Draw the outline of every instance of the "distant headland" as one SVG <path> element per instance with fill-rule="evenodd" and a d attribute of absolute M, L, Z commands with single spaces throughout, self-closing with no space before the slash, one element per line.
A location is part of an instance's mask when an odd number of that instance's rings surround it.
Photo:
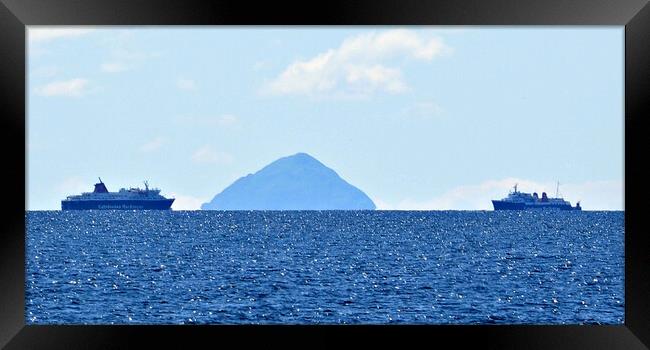
<path fill-rule="evenodd" d="M 298 153 L 274 161 L 257 172 L 240 178 L 214 197 L 211 201 L 202 205 L 200 209 L 207 210 L 373 210 L 377 207 L 366 194 L 340 177 L 335 171 L 329 168 L 313 157 L 305 153 Z"/>

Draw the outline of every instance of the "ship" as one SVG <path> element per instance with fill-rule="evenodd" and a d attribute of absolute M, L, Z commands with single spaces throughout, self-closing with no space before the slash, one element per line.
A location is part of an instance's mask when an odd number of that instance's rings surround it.
<path fill-rule="evenodd" d="M 99 177 L 99 183 L 94 184 L 94 192 L 84 192 L 79 195 L 72 195 L 61 201 L 61 206 L 62 210 L 169 210 L 175 199 L 162 196 L 159 189 L 154 188 L 150 189 L 146 180 L 144 183 L 146 189 L 134 188 L 126 189 L 122 188 L 117 192 L 109 192 L 105 185 Z"/>
<path fill-rule="evenodd" d="M 542 192 L 541 199 L 536 192 L 532 194 L 518 191 L 515 183 L 514 190 L 509 193 L 507 197 L 499 200 L 492 200 L 494 210 L 528 210 L 543 209 L 566 210 L 581 210 L 580 202 L 578 201 L 575 207 L 571 206 L 570 202 L 565 200 L 559 196 L 559 182 L 558 185 L 555 198 L 549 196 L 544 192 Z"/>

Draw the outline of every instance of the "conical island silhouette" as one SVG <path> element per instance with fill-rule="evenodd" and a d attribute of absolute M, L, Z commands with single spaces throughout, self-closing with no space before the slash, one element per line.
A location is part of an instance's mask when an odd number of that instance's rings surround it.
<path fill-rule="evenodd" d="M 255 173 L 240 178 L 214 197 L 211 201 L 202 205 L 200 209 L 207 210 L 374 210 L 376 207 L 372 200 L 362 191 L 344 180 L 333 170 L 329 168 L 313 157 L 305 153 L 298 153 L 291 156 L 281 158 L 271 163 Z"/>

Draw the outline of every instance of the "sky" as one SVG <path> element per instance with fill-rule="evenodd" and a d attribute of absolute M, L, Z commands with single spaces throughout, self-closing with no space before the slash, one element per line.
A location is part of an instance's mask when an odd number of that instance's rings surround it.
<path fill-rule="evenodd" d="M 276 159 L 303 151 L 313 156 L 370 196 L 380 210 L 492 210 L 491 199 L 504 198 L 516 182 L 520 191 L 555 193 L 558 180 L 560 195 L 573 203 L 580 201 L 584 210 L 624 210 L 624 26 L 572 27 L 345 26 L 325 27 L 53 27 L 29 26 L 28 31 L 26 156 L 27 160 L 27 210 L 57 210 L 65 196 L 87 192 L 100 176 L 110 191 L 138 186 L 146 179 L 164 195 L 176 197 L 173 210 L 195 210 L 240 177 L 255 172 Z"/>

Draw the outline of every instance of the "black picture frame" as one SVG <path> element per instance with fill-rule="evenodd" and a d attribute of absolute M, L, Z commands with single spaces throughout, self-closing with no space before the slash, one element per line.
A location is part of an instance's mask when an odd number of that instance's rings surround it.
<path fill-rule="evenodd" d="M 3 218 L 0 225 L 0 345 L 10 349 L 39 348 L 121 348 L 154 343 L 182 346 L 192 343 L 206 341 L 213 345 L 226 344 L 225 337 L 242 345 L 254 340 L 291 346 L 297 334 L 312 336 L 309 345 L 342 344 L 340 336 L 353 336 L 368 345 L 394 339 L 403 345 L 413 341 L 435 346 L 449 341 L 454 347 L 465 345 L 499 349 L 643 349 L 650 346 L 650 253 L 647 224 L 643 217 L 648 205 L 648 191 L 643 187 L 646 177 L 645 156 L 650 83 L 650 6 L 646 0 L 489 0 L 428 1 L 412 0 L 391 1 L 376 0 L 300 2 L 227 1 L 115 0 L 0 0 L 0 138 L 4 180 L 2 184 Z M 26 194 L 26 93 L 26 56 L 25 43 L 26 25 L 186 25 L 534 25 L 625 25 L 625 324 L 618 326 L 577 325 L 563 326 L 411 326 L 397 327 L 379 326 L 275 327 L 189 326 L 31 326 L 25 324 L 25 205 L 20 200 Z"/>

